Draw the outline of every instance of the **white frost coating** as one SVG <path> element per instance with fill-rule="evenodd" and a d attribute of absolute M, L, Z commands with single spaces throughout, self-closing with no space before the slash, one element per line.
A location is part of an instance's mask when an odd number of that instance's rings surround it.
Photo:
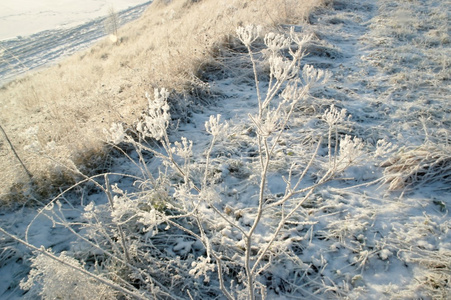
<path fill-rule="evenodd" d="M 332 166 L 339 168 L 358 159 L 351 172 L 338 174 L 333 184 L 321 187 L 303 204 L 299 214 L 293 216 L 282 230 L 280 240 L 275 241 L 264 260 L 266 269 L 272 276 L 258 277 L 268 292 L 267 299 L 294 298 L 382 299 L 387 298 L 414 299 L 446 299 L 449 295 L 451 244 L 451 223 L 449 219 L 450 191 L 438 182 L 402 192 L 390 192 L 380 180 L 383 176 L 382 162 L 391 158 L 394 154 L 403 155 L 410 164 L 423 156 L 407 156 L 406 145 L 419 146 L 425 141 L 449 145 L 449 129 L 439 122 L 449 120 L 449 115 L 441 105 L 447 103 L 442 93 L 449 94 L 448 74 L 441 71 L 451 64 L 444 54 L 450 45 L 446 41 L 446 31 L 438 32 L 448 21 L 447 15 L 438 9 L 443 1 L 414 2 L 385 0 L 342 1 L 331 11 L 324 10 L 316 24 L 309 25 L 320 37 L 311 54 L 304 57 L 308 65 L 325 64 L 334 73 L 325 88 L 316 89 L 314 97 L 300 97 L 295 108 L 295 117 L 283 127 L 287 129 L 274 149 L 274 162 L 268 166 L 271 174 L 265 189 L 264 206 L 270 208 L 262 225 L 256 228 L 252 252 L 258 254 L 271 236 L 264 227 L 282 218 L 290 207 L 282 204 L 285 184 L 294 185 L 314 151 L 319 135 L 323 137 L 318 154 L 323 163 L 311 165 L 314 172 L 305 175 L 306 182 L 314 182 L 325 168 Z M 270 119 L 278 105 L 276 101 L 269 101 L 261 106 L 268 110 L 259 117 L 256 113 L 256 98 L 248 84 L 226 78 L 214 81 L 214 86 L 223 92 L 224 100 L 194 113 L 188 124 L 180 124 L 179 130 L 171 135 L 171 150 L 177 162 L 186 159 L 191 166 L 193 177 L 205 171 L 206 151 L 213 137 L 205 132 L 218 133 L 213 129 L 221 124 L 219 116 L 229 124 L 229 139 L 216 144 L 211 151 L 210 169 L 206 173 L 202 193 L 193 192 L 193 185 L 186 184 L 188 177 L 170 177 L 170 181 L 179 184 L 170 191 L 175 200 L 173 208 L 181 208 L 203 217 L 183 224 L 192 229 L 198 221 L 205 225 L 205 232 L 196 231 L 197 238 L 171 224 L 158 224 L 162 218 L 175 216 L 172 211 L 161 212 L 148 205 L 162 190 L 152 190 L 152 195 L 145 194 L 140 200 L 141 214 L 131 221 L 126 217 L 131 208 L 118 202 L 115 219 L 127 225 L 137 226 L 145 238 L 145 255 L 156 249 L 166 260 L 157 271 L 158 278 L 164 277 L 168 264 L 172 268 L 167 275 L 169 284 L 191 285 L 190 292 L 194 299 L 203 299 L 195 292 L 207 286 L 209 293 L 218 289 L 217 267 L 214 252 L 231 246 L 232 253 L 222 256 L 225 285 L 238 297 L 242 296 L 242 283 L 230 280 L 243 264 L 244 235 L 233 223 L 248 229 L 254 219 L 259 179 L 255 140 L 256 134 L 270 133 L 276 123 Z M 67 231 L 42 216 L 33 222 L 28 236 L 31 243 L 38 245 L 71 247 Z M 87 205 L 84 215 L 108 221 L 113 217 L 101 205 L 102 194 L 81 195 Z M 18 214 L 2 215 L 2 227 L 21 233 L 34 215 L 25 208 Z M 0 294 L 7 293 L 8 283 L 18 281 L 9 270 L 24 268 L 2 255 Z M 315 82 L 316 74 L 307 69 L 306 77 L 279 96 L 287 103 L 295 102 L 298 92 L 307 81 Z M 415 31 L 404 22 L 393 17 L 396 9 L 411 10 L 416 22 L 424 22 L 421 30 Z M 45 213 L 61 213 L 61 204 L 67 217 L 74 217 L 76 227 L 81 210 L 61 201 L 60 205 L 49 206 Z M 321 48 L 325 40 L 343 51 L 347 57 L 328 58 L 314 53 L 318 48 L 325 53 L 327 47 Z M 116 172 L 139 173 L 135 165 L 123 158 L 113 167 Z M 119 178 L 118 183 L 134 191 L 141 186 L 155 186 L 155 179 L 131 184 L 128 178 Z M 145 157 L 147 165 L 156 178 L 162 172 L 158 159 Z M 329 127 L 332 147 L 325 150 Z M 421 62 L 422 70 L 414 60 L 421 54 L 425 58 Z M 298 194 L 292 204 L 302 201 L 304 194 Z M 331 155 L 339 155 L 327 164 L 328 150 Z M 426 47 L 412 44 L 419 40 L 425 42 Z M 20 257 L 20 253 L 10 252 L 12 258 Z M 348 115 L 352 113 L 354 123 L 349 122 Z M 208 239 L 212 239 L 212 244 L 202 245 Z M 101 255 L 97 248 L 90 253 Z M 175 275 L 177 267 L 184 272 Z M 209 285 L 198 284 L 209 279 Z M 202 178 L 194 184 L 202 185 Z M 83 251 L 83 244 L 75 243 Z"/>

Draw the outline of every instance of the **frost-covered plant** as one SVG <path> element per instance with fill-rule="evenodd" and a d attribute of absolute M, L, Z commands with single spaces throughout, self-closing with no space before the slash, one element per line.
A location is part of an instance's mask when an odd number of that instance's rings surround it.
<path fill-rule="evenodd" d="M 164 90 L 155 92 L 154 100 L 149 100 L 149 113 L 137 127 L 141 140 L 154 139 L 163 147 L 158 150 L 135 141 L 125 135 L 126 140 L 134 144 L 139 151 L 149 151 L 171 168 L 182 178 L 179 182 L 170 184 L 173 190 L 173 197 L 171 214 L 157 214 L 152 209 L 148 214 L 154 229 L 163 223 L 180 230 L 203 245 L 204 254 L 194 251 L 198 257 L 190 261 L 191 269 L 178 272 L 186 272 L 195 279 L 203 278 L 204 281 L 210 281 L 214 270 L 219 283 L 219 288 L 228 299 L 242 298 L 253 299 L 263 297 L 267 293 L 265 285 L 260 278 L 270 263 L 272 257 L 278 255 L 273 250 L 279 243 L 281 233 L 289 220 L 297 214 L 302 205 L 312 194 L 315 188 L 333 178 L 334 174 L 352 164 L 362 150 L 361 140 L 346 136 L 340 141 L 340 151 L 330 152 L 330 159 L 336 163 L 313 185 L 304 185 L 303 181 L 316 155 L 312 152 L 312 157 L 301 173 L 295 176 L 291 170 L 285 179 L 286 187 L 284 194 L 274 201 L 269 201 L 272 195 L 267 191 L 270 166 L 276 158 L 276 150 L 295 110 L 296 105 L 307 98 L 312 87 L 326 83 L 331 74 L 307 65 L 301 71 L 300 62 L 303 56 L 303 46 L 311 36 L 299 37 L 292 30 L 288 37 L 271 33 L 265 36 L 264 41 L 270 53 L 268 60 L 270 67 L 268 86 L 262 91 L 257 67 L 258 61 L 251 45 L 259 38 L 261 28 L 253 26 L 237 28 L 238 37 L 248 50 L 254 73 L 258 105 L 257 113 L 248 115 L 256 133 L 255 142 L 258 148 L 258 155 L 256 173 L 257 190 L 255 205 L 248 208 L 238 216 L 236 207 L 231 206 L 226 209 L 221 208 L 222 196 L 220 189 L 210 175 L 212 171 L 211 155 L 217 140 L 221 138 L 227 139 L 229 123 L 220 121 L 220 115 L 212 116 L 205 124 L 205 129 L 212 137 L 209 148 L 205 151 L 205 165 L 198 171 L 192 161 L 193 153 L 193 142 L 184 138 L 175 142 L 170 141 L 167 131 L 169 123 L 169 108 L 167 104 L 168 93 Z M 333 106 L 324 114 L 331 131 L 345 118 L 345 111 L 339 112 Z M 175 249 L 184 253 L 192 251 L 194 242 L 179 241 Z M 280 218 L 274 218 L 274 212 L 283 207 Z M 219 242 L 217 236 L 219 232 L 229 237 Z M 237 274 L 231 277 L 226 274 L 232 271 Z M 261 234 L 262 230 L 267 232 L 265 238 Z M 138 208 L 134 216 L 141 215 Z M 289 54 L 288 59 L 283 51 Z"/>
<path fill-rule="evenodd" d="M 303 56 L 303 46 L 311 37 L 299 37 L 292 31 L 289 37 L 270 33 L 263 39 L 269 51 L 270 76 L 266 90 L 262 91 L 260 86 L 256 55 L 251 48 L 252 43 L 258 39 L 262 29 L 254 26 L 237 28 L 237 35 L 248 50 L 253 67 L 258 103 L 257 113 L 248 115 L 257 135 L 255 139 L 258 149 L 257 193 L 255 206 L 249 207 L 246 213 L 237 219 L 230 216 L 236 209 L 232 207 L 223 210 L 220 205 L 222 197 L 220 190 L 210 176 L 211 170 L 211 154 L 216 142 L 220 138 L 227 138 L 228 122 L 220 122 L 220 116 L 212 116 L 205 124 L 205 129 L 212 137 L 210 146 L 205 153 L 205 165 L 200 172 L 196 172 L 192 159 L 193 143 L 183 137 L 180 142 L 171 142 L 167 133 L 169 118 L 169 109 L 166 101 L 168 94 L 164 90 L 155 92 L 154 100 L 149 100 L 149 116 L 136 126 L 141 140 L 154 139 L 161 145 L 163 149 L 157 150 L 136 142 L 125 135 L 125 139 L 135 144 L 138 150 L 151 152 L 181 176 L 182 180 L 176 184 L 172 184 L 174 201 L 172 206 L 176 214 L 159 214 L 159 222 L 163 222 L 184 232 L 202 244 L 206 253 L 191 262 L 192 268 L 187 272 L 195 278 L 203 277 L 204 281 L 211 281 L 211 271 L 216 271 L 220 289 L 228 299 L 241 298 L 253 299 L 266 295 L 266 286 L 260 282 L 259 278 L 272 254 L 285 225 L 297 212 L 316 187 L 330 180 L 335 172 L 349 166 L 361 149 L 361 140 L 346 137 L 342 139 L 340 151 L 331 154 L 339 167 L 335 166 L 313 185 L 301 188 L 301 185 L 316 154 L 312 153 L 312 158 L 303 171 L 297 177 L 290 171 L 284 195 L 275 201 L 268 202 L 269 194 L 267 190 L 269 167 L 275 158 L 276 148 L 284 133 L 297 104 L 308 97 L 309 90 L 316 85 L 325 83 L 330 76 L 328 72 L 318 70 L 311 66 L 305 66 L 301 72 L 300 61 Z M 337 113 L 333 107 L 325 115 L 331 130 L 344 118 L 345 112 Z M 218 244 L 215 231 L 236 232 L 237 236 Z M 271 216 L 278 207 L 286 207 L 280 219 L 275 219 Z M 192 242 L 179 244 L 178 249 L 192 249 Z M 233 269 L 238 274 L 230 279 L 226 274 Z M 240 254 L 240 259 L 233 263 L 225 257 L 235 257 Z M 260 230 L 268 230 L 268 236 L 263 239 Z M 262 243 L 259 250 L 254 249 L 258 240 Z M 283 55 L 281 51 L 287 51 L 291 58 Z"/>
<path fill-rule="evenodd" d="M 58 256 L 49 249 L 45 249 L 43 246 L 39 248 L 16 236 L 9 233 L 0 227 L 0 233 L 1 233 L 35 251 L 36 256 L 32 261 L 33 268 L 30 272 L 27 280 L 23 279 L 20 284 L 22 288 L 29 291 L 25 298 L 35 299 L 39 297 L 46 299 L 90 299 L 93 297 L 100 299 L 109 299 L 119 294 L 126 295 L 138 299 L 147 299 L 142 294 L 133 290 L 134 288 L 124 287 L 109 278 L 107 274 L 101 270 L 102 268 L 97 265 L 89 267 L 70 256 L 64 251 Z M 59 215 L 51 220 L 55 221 L 54 225 L 59 224 L 58 220 L 65 222 Z M 87 240 L 75 232 L 71 226 L 65 226 L 69 229 L 83 240 Z M 46 207 L 44 210 L 51 211 L 52 207 Z M 61 205 L 57 202 L 59 209 L 61 214 Z M 102 252 L 108 252 L 101 248 Z M 94 267 L 94 271 L 89 269 Z"/>
<path fill-rule="evenodd" d="M 338 135 L 337 126 L 345 121 L 346 115 L 346 109 L 339 110 L 333 105 L 325 111 L 323 115 L 323 120 L 327 123 L 329 128 L 328 133 L 328 147 L 329 167 L 334 168 L 338 162 L 332 160 L 337 157 L 333 155 L 332 150 L 332 134 L 335 130 L 335 140 L 338 141 Z M 334 152 L 337 153 L 338 143 L 336 143 Z"/>
<path fill-rule="evenodd" d="M 160 89 L 162 90 L 155 89 L 154 94 L 154 98 L 152 99 L 149 94 L 146 93 L 146 97 L 148 101 L 149 107 L 147 113 L 144 117 L 144 120 L 138 123 L 137 127 L 137 131 L 147 138 L 152 138 L 159 141 L 163 138 L 168 127 L 170 119 L 169 106 L 167 102 L 168 97 L 170 93 L 165 89 Z"/>
<path fill-rule="evenodd" d="M 58 258 L 66 264 L 63 264 L 42 253 L 31 259 L 32 263 L 32 269 L 29 274 L 27 280 L 23 280 L 20 284 L 21 288 L 28 291 L 25 298 L 32 299 L 39 297 L 43 299 L 110 299 L 115 298 L 116 292 L 106 285 L 100 283 L 91 277 L 76 270 L 84 267 L 78 261 L 63 251 Z"/>
<path fill-rule="evenodd" d="M 312 195 L 316 188 L 332 179 L 336 173 L 353 164 L 362 151 L 362 144 L 359 139 L 346 136 L 341 139 L 335 151 L 329 151 L 329 170 L 314 181 L 306 180 L 319 150 L 320 142 L 305 164 L 290 163 L 286 176 L 281 178 L 286 184 L 283 194 L 273 195 L 268 188 L 269 179 L 278 159 L 279 149 L 298 103 L 308 98 L 310 89 L 326 82 L 331 74 L 310 66 L 301 67 L 300 62 L 304 55 L 303 46 L 311 36 L 300 37 L 291 30 L 289 37 L 270 33 L 263 39 L 269 52 L 270 75 L 266 86 L 262 85 L 259 78 L 257 53 L 253 52 L 252 45 L 259 37 L 261 29 L 252 25 L 237 29 L 238 36 L 248 50 L 253 69 L 258 107 L 256 112 L 249 115 L 249 123 L 255 133 L 252 142 L 257 151 L 250 173 L 244 178 L 252 187 L 250 199 L 243 199 L 236 193 L 236 203 L 230 201 L 225 205 L 227 187 L 218 184 L 215 166 L 217 158 L 213 154 L 218 141 L 230 139 L 228 122 L 221 121 L 221 115 L 211 116 L 205 123 L 205 131 L 211 135 L 210 145 L 203 152 L 204 162 L 193 161 L 193 142 L 183 137 L 177 141 L 171 141 L 168 132 L 171 119 L 168 101 L 169 93 L 164 89 L 154 91 L 154 96 L 147 95 L 149 108 L 136 127 L 135 135 L 131 136 L 120 124 L 114 124 L 110 130 L 111 138 L 114 143 L 125 142 L 134 145 L 141 164 L 143 178 L 135 178 L 138 192 L 131 193 L 109 184 L 108 176 L 104 176 L 104 185 L 96 183 L 107 194 L 108 204 L 100 205 L 89 204 L 85 209 L 82 233 L 74 232 L 82 242 L 78 253 L 102 265 L 107 272 L 114 274 L 123 287 L 132 294 L 137 292 L 162 298 L 176 298 L 182 295 L 198 298 L 222 293 L 227 299 L 251 299 L 264 298 L 267 293 L 266 278 L 268 272 L 275 271 L 272 261 L 296 259 L 290 251 L 278 248 L 288 245 L 283 236 L 288 223 L 295 219 L 298 225 L 312 226 L 311 222 L 302 219 L 302 206 Z M 339 139 L 336 126 L 345 119 L 345 112 L 331 107 L 323 116 L 329 127 L 329 150 L 333 131 Z M 74 226 L 58 213 L 50 216 L 54 222 L 70 228 Z M 159 163 L 160 169 L 149 169 L 146 153 L 151 153 L 155 163 Z M 242 200 L 246 201 L 247 207 L 242 208 Z M 242 164 L 249 164 L 243 159 Z"/>
<path fill-rule="evenodd" d="M 259 37 L 261 33 L 262 29 L 262 27 L 260 26 L 248 25 L 244 27 L 238 27 L 236 31 L 237 34 L 240 40 L 246 47 L 250 47 L 252 43 L 256 41 Z"/>
<path fill-rule="evenodd" d="M 361 139 L 347 135 L 340 140 L 340 149 L 337 160 L 338 164 L 337 168 L 342 170 L 351 165 L 355 164 L 357 159 L 361 158 L 364 153 L 363 148 L 364 145 Z"/>

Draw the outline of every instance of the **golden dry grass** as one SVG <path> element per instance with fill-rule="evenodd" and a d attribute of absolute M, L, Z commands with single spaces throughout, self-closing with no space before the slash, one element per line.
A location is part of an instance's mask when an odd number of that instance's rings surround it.
<path fill-rule="evenodd" d="M 408 188 L 421 186 L 423 184 L 440 182 L 446 187 L 451 186 L 451 147 L 447 145 L 443 146 L 437 144 L 427 143 L 414 149 L 403 149 L 381 166 L 385 167 L 384 176 L 384 180 L 389 186 L 389 190 L 403 190 Z"/>
<path fill-rule="evenodd" d="M 84 172 L 92 171 L 93 167 L 100 166 L 105 158 L 104 131 L 114 122 L 133 124 L 146 106 L 145 93 L 156 87 L 166 87 L 175 95 L 187 95 L 206 88 L 202 80 L 202 73 L 218 63 L 217 58 L 221 50 L 233 40 L 237 26 L 248 24 L 256 24 L 271 30 L 284 23 L 298 24 L 304 22 L 313 8 L 325 4 L 325 0 L 296 1 L 292 0 L 155 0 L 141 18 L 119 30 L 119 44 L 113 44 L 107 38 L 88 50 L 73 56 L 57 65 L 12 82 L 0 89 L 0 122 L 26 165 L 34 176 L 39 191 L 38 196 L 47 196 L 52 190 L 51 185 L 57 186 L 78 179 L 43 156 L 50 156 L 70 166 L 76 166 Z M 0 166 L 1 170 L 0 197 L 6 202 L 26 200 L 30 198 L 27 176 L 2 137 L 0 144 L 1 149 Z M 43 155 L 35 155 L 23 149 L 29 144 L 40 145 Z"/>

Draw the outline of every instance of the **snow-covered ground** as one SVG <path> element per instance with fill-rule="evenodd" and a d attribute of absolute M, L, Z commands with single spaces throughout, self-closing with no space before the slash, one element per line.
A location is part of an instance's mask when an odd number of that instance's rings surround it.
<path fill-rule="evenodd" d="M 364 146 L 350 168 L 316 190 L 287 224 L 271 250 L 271 259 L 279 264 L 266 264 L 259 279 L 267 289 L 268 297 L 272 299 L 288 294 L 294 297 L 313 299 L 448 299 L 451 295 L 451 224 L 448 213 L 451 203 L 450 172 L 440 178 L 440 170 L 450 170 L 449 140 L 451 113 L 448 99 L 451 93 L 450 62 L 450 1 L 335 0 L 332 8 L 318 10 L 310 19 L 310 23 L 295 27 L 297 31 L 314 33 L 314 40 L 307 45 L 308 54 L 303 63 L 331 71 L 332 77 L 326 86 L 312 91 L 312 96 L 298 106 L 276 150 L 265 194 L 268 207 L 284 195 L 289 168 L 293 166 L 294 175 L 299 174 L 308 162 L 321 135 L 326 141 L 328 129 L 323 113 L 333 105 L 340 110 L 346 109 L 345 119 L 336 130 L 341 136 L 348 135 L 361 139 Z M 211 115 L 221 114 L 221 119 L 229 122 L 228 135 L 213 148 L 211 182 L 218 200 L 212 205 L 230 219 L 219 217 L 210 205 L 198 206 L 205 216 L 205 227 L 217 233 L 206 232 L 215 250 L 223 254 L 230 273 L 224 272 L 226 284 L 231 284 L 231 278 L 241 278 L 243 238 L 236 228 L 248 228 L 254 215 L 258 192 L 259 166 L 256 156 L 257 148 L 255 134 L 249 115 L 255 115 L 257 103 L 256 92 L 246 63 L 235 63 L 247 56 L 235 54 L 224 60 L 225 72 L 211 73 L 209 81 L 213 96 L 204 107 L 197 107 L 192 111 L 189 122 L 180 125 L 170 138 L 173 142 L 185 137 L 193 142 L 192 169 L 202 173 L 211 138 L 204 125 Z M 49 206 L 37 215 L 34 209 L 24 208 L 15 212 L 1 212 L 1 228 L 24 239 L 28 224 L 27 241 L 37 247 L 43 246 L 59 252 L 96 251 L 82 243 L 70 244 L 77 239 L 65 228 L 48 220 L 44 214 L 62 216 L 78 230 L 82 214 L 109 220 L 107 200 L 103 193 L 85 193 L 81 190 L 60 200 L 62 205 Z M 143 241 L 129 240 L 133 253 L 141 253 L 143 261 L 156 251 L 165 255 L 164 263 L 145 270 L 157 281 L 173 285 L 175 294 L 188 299 L 186 287 L 196 300 L 204 291 L 217 292 L 216 274 L 197 265 L 205 251 L 185 232 L 171 235 L 164 233 L 170 229 L 161 226 L 158 231 L 143 233 Z M 15 299 L 23 295 L 17 284 L 29 271 L 30 251 L 9 238 L 0 237 L 3 248 L 0 258 L 0 297 Z M 403 178 L 393 170 L 387 160 L 398 155 L 411 155 L 411 160 L 419 166 L 435 153 L 442 153 L 431 163 L 446 159 L 437 169 L 415 169 L 411 178 Z M 141 177 L 144 170 L 136 167 L 140 162 L 137 153 L 129 149 L 128 155 L 137 161 L 132 162 L 124 156 L 117 159 L 111 171 Z M 303 184 L 313 184 L 326 169 L 328 149 L 324 144 L 320 144 L 319 152 Z M 284 215 L 276 209 L 255 234 L 256 252 L 264 246 L 270 236 L 264 227 Z M 109 180 L 130 193 L 138 191 L 141 183 L 134 184 L 130 177 L 115 175 Z M 183 275 L 206 271 L 212 279 L 208 284 L 186 277 L 174 272 L 183 268 L 195 270 Z M 145 157 L 149 170 L 156 171 L 161 162 L 150 155 Z M 116 209 L 133 210 L 133 205 L 121 202 L 119 196 Z M 130 221 L 125 218 L 119 223 L 126 228 Z M 227 63 L 244 68 L 235 70 L 227 67 Z M 264 92 L 268 82 L 262 79 L 261 87 Z M 182 182 L 180 178 L 168 176 L 172 180 Z M 134 219 L 134 226 L 143 220 Z M 428 153 L 413 152 L 422 149 Z M 436 177 L 427 177 L 435 171 Z M 186 221 L 186 227 L 195 225 Z"/>
<path fill-rule="evenodd" d="M 107 34 L 104 24 L 111 8 L 118 14 L 120 26 L 139 17 L 151 1 L 136 0 L 130 1 L 121 0 L 109 1 L 96 1 L 92 0 L 74 1 L 29 1 L 25 0 L 17 1 L 8 0 L 0 2 L 0 86 L 10 81 L 18 76 L 36 68 L 48 65 L 88 47 Z"/>

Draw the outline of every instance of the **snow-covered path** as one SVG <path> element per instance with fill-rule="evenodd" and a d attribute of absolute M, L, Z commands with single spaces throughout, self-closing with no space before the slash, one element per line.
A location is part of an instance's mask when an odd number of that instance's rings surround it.
<path fill-rule="evenodd" d="M 74 27 L 100 17 L 104 17 L 111 8 L 117 11 L 122 11 L 142 4 L 150 1 L 142 0 L 81 0 L 77 1 L 67 0 L 42 0 L 38 1 L 24 0 L 2 0 L 0 4 L 0 40 L 5 40 L 15 38 L 20 36 L 24 37 L 32 35 L 42 31 Z"/>
<path fill-rule="evenodd" d="M 59 59 L 69 56 L 83 49 L 85 49 L 107 34 L 105 30 L 105 19 L 108 17 L 100 17 L 74 27 L 65 27 L 38 32 L 29 36 L 13 38 L 0 41 L 0 82 L 0 86 L 12 80 L 18 76 L 32 70 L 55 63 Z M 119 27 L 139 17 L 151 2 L 149 1 L 142 4 L 117 12 L 119 23 Z M 22 22 L 26 22 L 25 18 Z"/>
<path fill-rule="evenodd" d="M 406 147 L 421 147 L 425 142 L 449 144 L 450 108 L 449 104 L 450 86 L 450 5 L 449 1 L 434 1 L 336 0 L 331 8 L 319 9 L 305 25 L 296 27 L 297 31 L 314 33 L 314 40 L 306 46 L 309 53 L 303 62 L 332 71 L 332 78 L 327 86 L 313 91 L 312 97 L 299 106 L 277 151 L 268 186 L 268 195 L 276 198 L 285 191 L 283 177 L 293 162 L 305 165 L 319 136 L 327 136 L 327 127 L 321 116 L 332 104 L 353 116 L 339 128 L 339 133 L 359 137 L 365 145 L 364 151 L 355 164 L 337 179 L 316 190 L 297 215 L 300 219 L 288 224 L 283 245 L 300 260 L 281 263 L 271 268 L 271 278 L 266 280 L 269 295 L 276 296 L 286 291 L 313 299 L 345 298 L 350 299 L 379 299 L 446 298 L 450 296 L 451 224 L 448 214 L 451 190 L 440 181 L 433 184 L 419 182 L 421 189 L 389 191 L 388 184 L 383 184 L 384 169 L 380 165 L 386 159 Z M 212 95 L 205 106 L 195 108 L 186 124 L 181 124 L 171 137 L 175 141 L 185 137 L 193 142 L 193 162 L 202 168 L 211 137 L 205 131 L 205 123 L 211 115 L 219 115 L 230 124 L 229 139 L 219 141 L 213 152 L 214 174 L 220 199 L 219 208 L 240 211 L 255 205 L 257 189 L 255 154 L 257 150 L 255 135 L 248 114 L 255 114 L 257 102 L 249 64 L 241 63 L 247 55 L 238 53 L 224 60 L 225 72 L 209 74 Z M 2 267 L 0 276 L 5 279 L 0 287 L 0 295 L 18 297 L 17 282 L 27 273 L 26 249 L 10 241 L 0 260 Z M 63 228 L 53 227 L 42 215 L 34 222 L 30 232 L 30 242 L 37 246 L 52 247 L 55 252 L 70 249 L 72 239 Z M 1 227 L 21 237 L 33 214 L 32 210 L 25 208 L 15 213 L 5 213 L 1 219 Z M 80 201 L 74 209 L 63 205 L 63 210 L 71 220 L 77 219 L 87 203 L 94 202 L 100 205 L 106 202 L 104 194 L 84 195 L 70 195 Z M 125 158 L 118 158 L 112 172 L 138 175 L 141 171 Z M 178 256 L 185 240 L 167 238 L 167 255 Z M 218 221 L 219 235 L 229 243 L 240 240 Z M 116 176 L 114 183 L 130 191 L 136 190 L 128 178 Z M 314 172 L 321 173 L 327 149 L 320 149 L 318 160 L 312 168 Z M 149 160 L 150 169 L 156 170 L 158 161 Z M 236 70 L 228 68 L 228 64 L 244 67 Z M 262 89 L 267 84 L 262 78 Z M 311 174 L 311 182 L 316 174 Z"/>

